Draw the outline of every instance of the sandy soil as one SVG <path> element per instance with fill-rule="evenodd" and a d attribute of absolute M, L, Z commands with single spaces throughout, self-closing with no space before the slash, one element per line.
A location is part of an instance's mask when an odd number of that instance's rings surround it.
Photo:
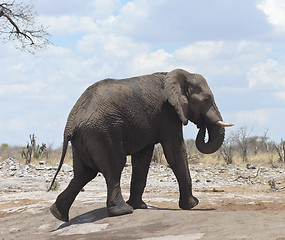
<path fill-rule="evenodd" d="M 234 239 L 285 240 L 285 184 L 282 180 L 274 190 L 269 185 L 253 183 L 245 179 L 241 179 L 240 184 L 236 184 L 237 181 L 232 180 L 232 184 L 223 184 L 224 180 L 231 179 L 224 171 L 220 171 L 219 182 L 210 183 L 208 174 L 198 180 L 197 175 L 193 179 L 194 195 L 200 200 L 200 204 L 192 210 L 188 211 L 178 209 L 178 202 L 179 194 L 177 184 L 170 171 L 166 170 L 157 171 L 157 166 L 150 171 L 148 184 L 144 195 L 144 199 L 150 207 L 145 210 L 135 210 L 133 214 L 116 217 L 108 217 L 105 206 L 106 196 L 106 187 L 103 177 L 99 176 L 85 187 L 83 192 L 79 194 L 70 211 L 70 221 L 66 223 L 60 222 L 50 214 L 49 207 L 69 181 L 70 177 L 62 180 L 59 191 L 46 192 L 46 183 L 40 177 L 31 179 L 20 177 L 2 176 L 0 188 L 0 239 L 74 239 L 78 240 L 89 239 L 134 239 L 154 240 L 169 239 L 173 240 L 224 239 Z M 130 175 L 130 167 L 125 170 L 122 180 L 122 187 L 125 199 L 128 198 Z M 264 178 L 260 173 L 259 182 Z M 206 183 L 201 188 L 201 181 Z"/>

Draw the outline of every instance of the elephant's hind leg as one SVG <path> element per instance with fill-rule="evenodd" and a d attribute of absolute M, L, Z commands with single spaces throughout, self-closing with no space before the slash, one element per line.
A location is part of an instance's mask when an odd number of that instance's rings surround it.
<path fill-rule="evenodd" d="M 58 219 L 62 221 L 68 222 L 69 220 L 69 210 L 76 197 L 82 188 L 91 180 L 97 175 L 93 173 L 92 175 L 85 174 L 85 176 L 81 175 L 83 176 L 76 178 L 76 177 L 72 179 L 68 186 L 57 198 L 56 202 L 51 206 L 50 210 L 53 215 Z"/>
<path fill-rule="evenodd" d="M 89 172 L 87 170 L 84 174 L 76 176 L 72 179 L 68 186 L 57 198 L 56 202 L 51 206 L 50 210 L 53 215 L 58 219 L 62 221 L 68 222 L 69 220 L 69 210 L 76 197 L 82 188 L 97 175 L 97 172 L 93 172 L 95 171 L 93 170 Z"/>
<path fill-rule="evenodd" d="M 97 175 L 98 171 L 90 168 L 85 165 L 82 161 L 78 162 L 76 158 L 78 157 L 74 150 L 73 153 L 73 157 L 75 161 L 74 162 L 74 177 L 71 181 L 68 186 L 57 198 L 55 203 L 51 206 L 50 210 L 53 215 L 58 219 L 65 222 L 69 221 L 69 210 L 76 197 L 83 187 Z"/>
<path fill-rule="evenodd" d="M 147 204 L 142 200 L 142 195 L 144 191 L 145 185 L 146 187 L 147 176 L 151 159 L 153 152 L 154 146 L 151 146 L 144 149 L 137 153 L 132 155 L 132 175 L 130 191 L 130 197 L 127 203 L 133 207 L 135 209 L 145 209 L 147 208 Z"/>

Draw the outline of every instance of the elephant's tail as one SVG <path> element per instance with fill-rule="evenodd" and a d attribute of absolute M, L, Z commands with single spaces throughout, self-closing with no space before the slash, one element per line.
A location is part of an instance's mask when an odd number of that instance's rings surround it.
<path fill-rule="evenodd" d="M 48 190 L 49 191 L 51 190 L 53 185 L 60 170 L 63 164 L 65 156 L 67 151 L 69 139 L 70 138 L 65 136 L 64 139 L 62 151 L 62 153 L 59 165 L 56 173 L 55 174 L 55 175 Z"/>

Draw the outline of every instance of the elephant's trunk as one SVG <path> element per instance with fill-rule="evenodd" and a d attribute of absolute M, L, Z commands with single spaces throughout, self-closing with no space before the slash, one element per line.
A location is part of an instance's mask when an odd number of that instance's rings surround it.
<path fill-rule="evenodd" d="M 206 154 L 210 154 L 215 152 L 220 148 L 223 143 L 225 136 L 225 128 L 222 126 L 217 125 L 213 124 L 213 125 L 202 126 L 199 130 L 199 131 L 196 138 L 196 146 L 198 150 L 202 153 Z M 208 141 L 206 144 L 205 139 L 205 137 L 206 127 L 208 131 Z"/>

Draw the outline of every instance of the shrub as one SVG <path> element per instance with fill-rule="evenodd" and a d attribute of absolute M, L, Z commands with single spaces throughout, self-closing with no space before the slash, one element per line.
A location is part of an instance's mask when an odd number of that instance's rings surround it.
<path fill-rule="evenodd" d="M 3 148 L 7 148 L 9 145 L 6 143 L 2 143 L 1 147 Z"/>
<path fill-rule="evenodd" d="M 60 184 L 56 179 L 54 183 L 52 186 L 51 191 L 55 191 L 59 189 L 60 185 Z M 49 187 L 51 186 L 47 185 L 47 189 L 49 189 Z"/>
<path fill-rule="evenodd" d="M 48 157 L 48 155 L 45 151 L 47 147 L 46 146 L 43 142 L 41 146 L 36 144 L 36 142 L 34 134 L 33 134 L 31 135 L 30 136 L 30 142 L 28 142 L 26 148 L 23 148 L 21 152 L 21 156 L 26 160 L 26 164 L 29 164 L 31 161 L 32 155 L 33 157 L 33 158 L 37 159 L 41 158 L 45 156 Z"/>

